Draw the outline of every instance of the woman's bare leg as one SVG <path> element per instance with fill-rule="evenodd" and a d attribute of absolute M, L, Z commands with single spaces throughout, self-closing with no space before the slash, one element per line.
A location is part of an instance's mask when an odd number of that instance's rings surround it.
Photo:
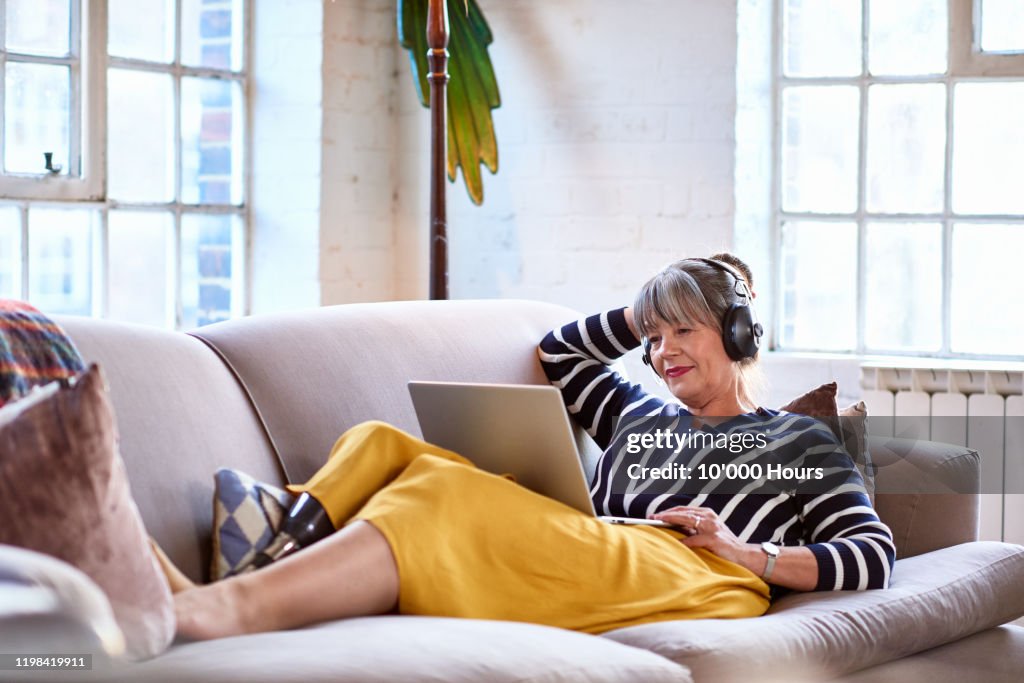
<path fill-rule="evenodd" d="M 288 629 L 332 619 L 387 613 L 397 606 L 399 583 L 397 567 L 388 542 L 382 534 L 368 522 L 358 520 L 303 551 L 257 571 L 174 594 L 178 635 L 188 639 L 201 640 L 258 632 Z"/>

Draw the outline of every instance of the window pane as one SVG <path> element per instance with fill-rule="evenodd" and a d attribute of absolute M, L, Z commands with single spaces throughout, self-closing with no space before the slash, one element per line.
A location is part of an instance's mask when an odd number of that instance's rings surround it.
<path fill-rule="evenodd" d="M 173 130 L 174 108 L 172 79 L 170 75 L 120 69 L 110 69 L 108 77 L 108 173 L 109 193 L 112 198 L 124 201 L 159 202 L 172 200 L 174 193 L 174 169 Z"/>
<path fill-rule="evenodd" d="M 108 19 L 108 52 L 114 56 L 166 63 L 173 61 L 174 29 L 174 0 L 109 0 Z"/>
<path fill-rule="evenodd" d="M 114 210 L 109 213 L 109 228 L 108 232 L 110 293 L 109 312 L 111 318 L 144 324 L 166 327 L 174 321 L 170 313 L 173 308 L 171 270 L 171 261 L 174 253 L 173 240 L 173 216 L 168 213 L 122 211 Z"/>
<path fill-rule="evenodd" d="M 185 214 L 182 218 L 182 303 L 183 311 L 182 328 L 187 329 L 227 319 L 241 308 L 240 265 L 242 251 L 240 218 L 232 215 L 209 215 Z"/>
<path fill-rule="evenodd" d="M 220 204 L 241 204 L 242 196 L 242 93 L 240 83 L 215 79 L 182 78 L 182 200 L 187 203 Z"/>
<path fill-rule="evenodd" d="M 852 76 L 861 74 L 861 0 L 787 0 L 784 9 L 784 71 L 787 76 Z"/>
<path fill-rule="evenodd" d="M 53 167 L 60 165 L 62 174 L 68 174 L 70 150 L 70 69 L 63 66 L 8 62 L 6 66 L 5 95 L 5 123 L 4 130 L 6 145 L 4 157 L 5 171 L 40 174 L 45 172 L 44 152 L 53 152 Z"/>
<path fill-rule="evenodd" d="M 92 210 L 30 209 L 29 217 L 29 301 L 44 312 L 54 314 L 90 315 L 92 307 L 92 232 L 98 215 Z"/>
<path fill-rule="evenodd" d="M 1011 52 L 1024 51 L 1024 4 L 1019 0 L 981 0 L 981 51 L 998 52 Z"/>
<path fill-rule="evenodd" d="M 942 295 L 942 224 L 916 224 L 872 223 L 866 227 L 866 318 L 865 343 L 870 350 L 938 351 L 942 343 L 941 317 Z"/>
<path fill-rule="evenodd" d="M 21 249 L 20 212 L 17 207 L 9 206 L 0 207 L 0 298 L 8 298 L 19 299 L 23 298 L 21 292 L 22 262 Z"/>
<path fill-rule="evenodd" d="M 1019 356 L 1024 348 L 1024 316 L 1020 316 L 1019 291 L 1019 260 L 1024 251 L 1024 224 L 992 225 L 959 223 L 954 225 L 953 236 L 951 348 L 954 352 L 988 354 L 1006 354 Z"/>
<path fill-rule="evenodd" d="M 871 0 L 869 22 L 869 72 L 878 75 L 911 75 L 944 73 L 947 68 L 948 31 L 947 26 L 947 3 L 933 0 Z"/>
<path fill-rule="evenodd" d="M 8 51 L 50 56 L 67 56 L 70 52 L 70 0 L 7 0 L 6 21 L 6 47 Z"/>
<path fill-rule="evenodd" d="M 242 0 L 182 0 L 182 63 L 191 66 L 199 66 L 222 69 L 240 70 L 242 66 Z"/>
<path fill-rule="evenodd" d="M 985 214 L 1024 214 L 1024 133 L 1020 115 L 1024 110 L 1024 83 L 1020 82 L 996 83 L 961 83 L 954 87 L 954 134 L 952 203 L 954 212 Z"/>
<path fill-rule="evenodd" d="M 783 183 L 783 208 L 788 211 L 853 212 L 856 208 L 857 195 L 859 116 L 859 94 L 856 87 L 840 86 L 826 87 L 791 87 L 784 90 L 783 101 L 782 177 Z"/>
<path fill-rule="evenodd" d="M 868 90 L 867 208 L 874 212 L 941 212 L 943 207 L 945 152 L 945 86 L 941 84 L 918 84 L 914 85 L 875 85 Z"/>
<path fill-rule="evenodd" d="M 855 222 L 825 222 L 791 221 L 784 224 L 781 255 L 783 282 L 781 296 L 782 324 L 780 338 L 782 346 L 791 348 L 829 350 L 851 350 L 855 348 L 857 316 L 856 309 L 857 234 Z"/>

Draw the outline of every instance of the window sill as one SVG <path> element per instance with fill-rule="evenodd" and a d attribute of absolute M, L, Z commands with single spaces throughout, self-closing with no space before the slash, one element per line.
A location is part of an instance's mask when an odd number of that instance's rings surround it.
<path fill-rule="evenodd" d="M 878 368 L 957 370 L 988 372 L 1024 372 L 1024 361 L 994 359 L 990 360 L 953 358 L 938 358 L 926 356 L 865 354 L 795 351 L 767 351 L 762 354 L 762 359 L 767 362 L 828 362 L 856 364 L 861 367 Z"/>

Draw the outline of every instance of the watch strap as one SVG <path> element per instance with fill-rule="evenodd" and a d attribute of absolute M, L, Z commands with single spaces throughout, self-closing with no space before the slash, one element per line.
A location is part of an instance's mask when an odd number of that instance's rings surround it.
<path fill-rule="evenodd" d="M 769 581 L 772 575 L 780 549 L 777 546 L 771 545 L 771 552 L 769 549 L 768 544 L 762 543 L 761 548 L 767 557 L 767 562 L 763 573 L 761 577 L 765 582 Z"/>

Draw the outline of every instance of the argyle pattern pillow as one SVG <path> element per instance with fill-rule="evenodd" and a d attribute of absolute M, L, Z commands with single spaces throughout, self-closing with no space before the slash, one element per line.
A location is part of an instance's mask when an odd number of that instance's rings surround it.
<path fill-rule="evenodd" d="M 220 468 L 215 474 L 211 570 L 211 580 L 216 581 L 233 575 L 248 565 L 256 554 L 267 546 L 276 534 L 282 520 L 294 501 L 294 496 L 279 488 L 256 480 L 243 472 L 228 468 Z"/>

